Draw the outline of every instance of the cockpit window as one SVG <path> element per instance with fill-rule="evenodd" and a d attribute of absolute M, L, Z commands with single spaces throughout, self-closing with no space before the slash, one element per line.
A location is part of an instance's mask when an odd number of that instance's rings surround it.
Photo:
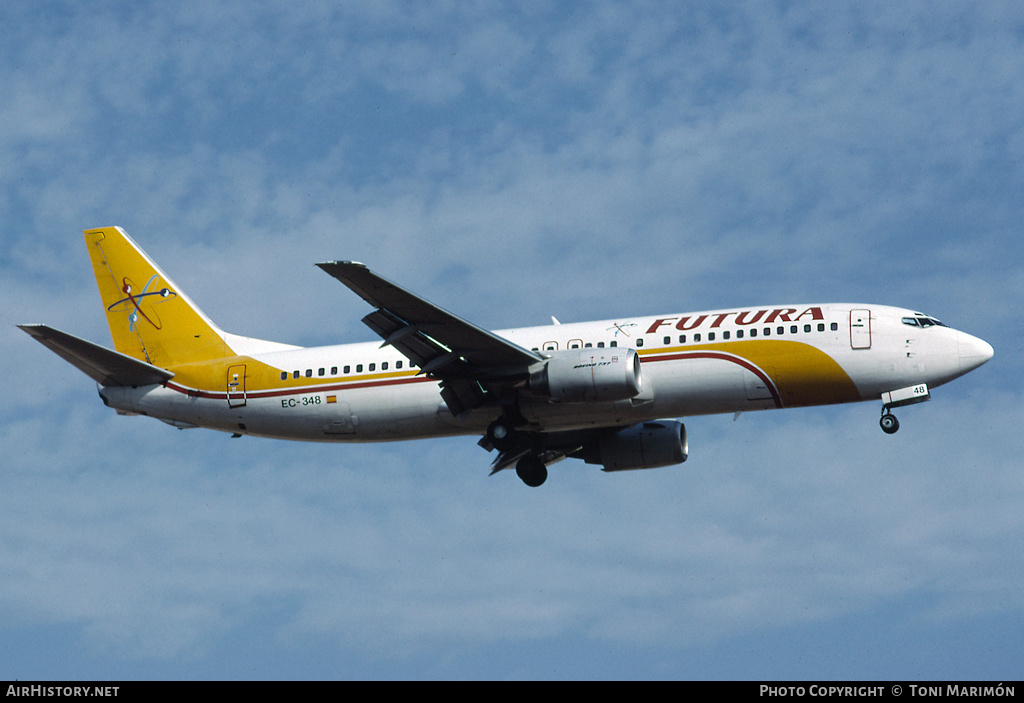
<path fill-rule="evenodd" d="M 919 314 L 912 317 L 902 317 L 902 323 L 907 325 L 925 328 L 933 326 L 946 326 L 937 319 L 924 315 Z"/>

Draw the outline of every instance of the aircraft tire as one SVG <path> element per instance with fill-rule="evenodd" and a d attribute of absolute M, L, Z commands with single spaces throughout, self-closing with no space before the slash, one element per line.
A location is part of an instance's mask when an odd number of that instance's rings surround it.
<path fill-rule="evenodd" d="M 515 431 L 507 424 L 500 419 L 491 423 L 487 430 L 486 436 L 492 445 L 500 450 L 504 450 L 513 446 Z"/>
<path fill-rule="evenodd" d="M 881 416 L 880 423 L 881 429 L 888 434 L 893 434 L 898 431 L 900 425 L 898 420 L 892 413 L 887 413 Z"/>
<path fill-rule="evenodd" d="M 497 443 L 502 441 L 508 437 L 510 431 L 507 425 L 506 425 L 499 420 L 491 424 L 488 429 L 488 437 L 492 442 Z"/>
<path fill-rule="evenodd" d="M 517 463 L 516 468 L 516 472 L 519 477 L 527 486 L 534 487 L 538 487 L 546 481 L 548 473 L 546 466 L 536 455 L 528 454 L 520 459 Z"/>

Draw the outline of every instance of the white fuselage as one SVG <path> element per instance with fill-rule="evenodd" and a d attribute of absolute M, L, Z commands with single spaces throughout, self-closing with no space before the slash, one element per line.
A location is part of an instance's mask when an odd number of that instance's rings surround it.
<path fill-rule="evenodd" d="M 879 399 L 882 393 L 914 384 L 941 385 L 984 363 L 993 353 L 987 343 L 909 310 L 877 305 L 830 304 L 772 306 L 513 329 L 495 332 L 522 347 L 548 355 L 569 349 L 595 350 L 636 349 L 642 361 L 642 389 L 636 397 L 613 402 L 555 402 L 523 391 L 517 409 L 530 424 L 545 431 L 632 425 L 645 420 Z M 239 356 L 225 362 L 221 387 L 190 387 L 173 379 L 164 386 L 100 388 L 105 402 L 125 413 L 153 416 L 181 427 L 199 426 L 242 434 L 316 441 L 386 441 L 461 434 L 480 434 L 501 411 L 488 406 L 455 418 L 441 399 L 437 382 L 421 374 L 397 351 L 374 342 L 311 348 L 285 348 L 255 342 L 237 349 Z"/>

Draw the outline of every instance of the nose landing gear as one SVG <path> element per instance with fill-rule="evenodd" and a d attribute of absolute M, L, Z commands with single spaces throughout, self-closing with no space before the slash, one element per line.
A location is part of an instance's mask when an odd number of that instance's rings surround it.
<path fill-rule="evenodd" d="M 891 391 L 882 393 L 881 398 L 883 403 L 880 424 L 882 430 L 888 434 L 893 434 L 899 430 L 899 423 L 896 417 L 891 412 L 892 408 L 915 404 L 930 400 L 930 393 L 927 385 L 922 383 Z"/>

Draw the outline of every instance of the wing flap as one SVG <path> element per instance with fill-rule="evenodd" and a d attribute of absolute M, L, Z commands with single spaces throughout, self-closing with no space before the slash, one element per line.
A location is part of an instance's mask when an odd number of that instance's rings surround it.
<path fill-rule="evenodd" d="M 379 309 L 364 317 L 362 321 L 384 340 L 384 345 L 392 346 L 418 366 L 422 368 L 434 359 L 449 353 L 449 349 L 431 339 L 425 332 L 423 324 L 409 324 L 385 310 Z"/>
<path fill-rule="evenodd" d="M 107 386 L 140 386 L 164 383 L 173 377 L 174 373 L 47 326 L 38 324 L 27 324 L 17 326 L 62 358 L 70 363 L 100 384 Z"/>

